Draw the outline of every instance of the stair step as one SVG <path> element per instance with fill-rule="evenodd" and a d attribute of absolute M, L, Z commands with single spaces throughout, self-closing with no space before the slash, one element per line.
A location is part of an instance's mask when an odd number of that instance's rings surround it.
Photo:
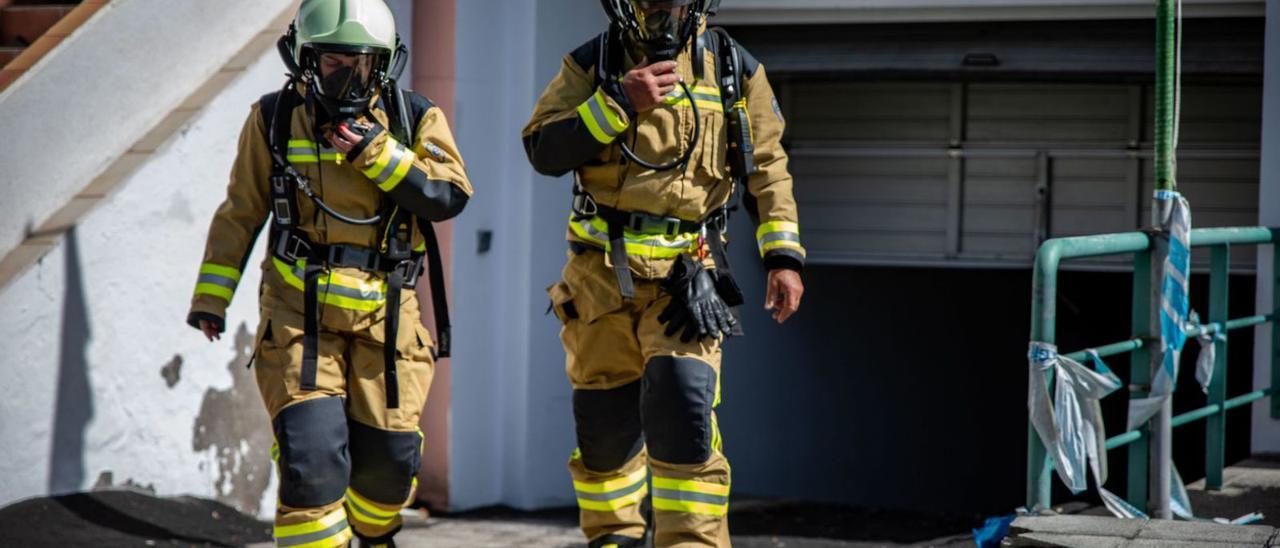
<path fill-rule="evenodd" d="M 55 5 L 11 5 L 0 9 L 0 45 L 18 46 L 31 44 L 75 8 L 75 5 L 59 4 Z"/>
<path fill-rule="evenodd" d="M 0 68 L 2 68 L 19 55 L 25 48 L 19 47 L 0 47 Z"/>

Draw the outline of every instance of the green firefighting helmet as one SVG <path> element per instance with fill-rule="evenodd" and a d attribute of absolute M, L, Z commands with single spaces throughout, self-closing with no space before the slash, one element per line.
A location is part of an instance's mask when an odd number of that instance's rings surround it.
<path fill-rule="evenodd" d="M 288 54 L 286 62 L 294 76 L 308 85 L 324 108 L 333 116 L 353 116 L 361 113 L 383 85 L 397 76 L 396 72 L 403 67 L 403 48 L 397 35 L 394 17 L 384 0 L 303 0 L 294 22 L 280 44 L 282 55 Z"/>

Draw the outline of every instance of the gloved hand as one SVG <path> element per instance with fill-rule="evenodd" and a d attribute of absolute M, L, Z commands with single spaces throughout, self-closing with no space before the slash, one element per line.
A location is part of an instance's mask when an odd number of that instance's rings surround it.
<path fill-rule="evenodd" d="M 676 261 L 668 277 L 661 282 L 661 287 L 672 296 L 672 300 L 659 316 L 657 321 L 668 324 L 664 334 L 672 336 L 683 328 L 680 338 L 682 342 L 690 342 L 695 336 L 699 338 L 710 337 L 718 338 L 730 334 L 737 323 L 729 307 L 718 294 L 714 280 L 701 263 L 682 253 Z"/>

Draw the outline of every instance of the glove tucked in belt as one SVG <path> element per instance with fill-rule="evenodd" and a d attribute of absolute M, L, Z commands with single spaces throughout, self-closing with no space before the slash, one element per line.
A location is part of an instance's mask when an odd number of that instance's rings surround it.
<path fill-rule="evenodd" d="M 690 342 L 696 335 L 699 339 L 707 337 L 719 338 L 731 334 L 737 322 L 728 306 L 718 293 L 715 281 L 702 263 L 682 253 L 677 259 L 668 276 L 659 285 L 672 296 L 672 300 L 659 316 L 657 321 L 668 324 L 664 334 L 671 336 L 683 329 L 680 338 L 682 342 Z"/>

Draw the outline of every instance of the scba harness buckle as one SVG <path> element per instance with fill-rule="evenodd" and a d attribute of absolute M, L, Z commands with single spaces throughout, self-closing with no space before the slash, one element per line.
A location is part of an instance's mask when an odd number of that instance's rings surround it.
<path fill-rule="evenodd" d="M 683 222 L 681 219 L 670 217 L 659 217 L 643 213 L 633 212 L 626 224 L 629 229 L 635 232 L 645 234 L 660 234 L 673 237 L 679 235 L 681 226 Z"/>
<path fill-rule="evenodd" d="M 276 255 L 290 263 L 295 263 L 301 258 L 310 258 L 311 246 L 306 240 L 290 232 L 286 232 L 277 245 Z"/>
<path fill-rule="evenodd" d="M 376 256 L 370 249 L 343 245 L 331 245 L 328 250 L 328 256 L 326 260 L 328 264 L 339 266 L 350 266 L 367 270 L 372 269 L 376 269 Z"/>
<path fill-rule="evenodd" d="M 415 287 L 422 270 L 421 260 L 406 259 L 397 263 L 394 269 L 401 276 L 404 281 L 403 288 L 411 288 Z"/>

